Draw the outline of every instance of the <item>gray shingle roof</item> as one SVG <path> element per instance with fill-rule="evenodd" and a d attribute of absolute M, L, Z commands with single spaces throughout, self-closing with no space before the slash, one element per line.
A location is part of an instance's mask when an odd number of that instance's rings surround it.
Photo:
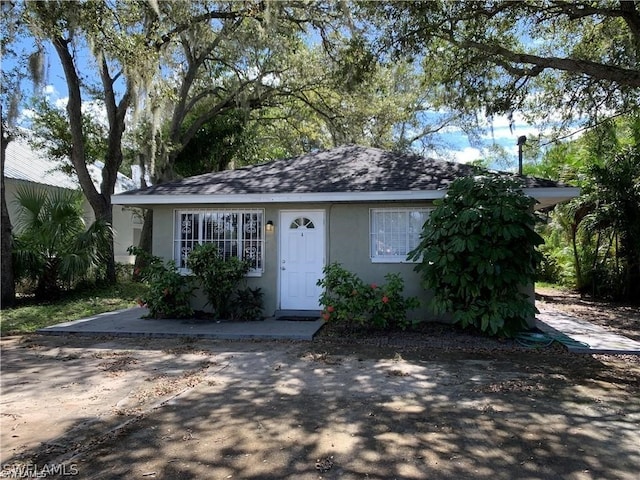
<path fill-rule="evenodd" d="M 367 192 L 444 190 L 457 178 L 479 173 L 475 167 L 464 164 L 431 159 L 412 154 L 397 153 L 358 146 L 344 146 L 329 150 L 315 152 L 296 157 L 238 169 L 204 174 L 154 186 L 147 189 L 127 192 L 121 195 L 220 195 L 352 192 Z M 529 177 L 521 177 L 525 188 L 539 188 L 565 186 L 557 182 Z"/>

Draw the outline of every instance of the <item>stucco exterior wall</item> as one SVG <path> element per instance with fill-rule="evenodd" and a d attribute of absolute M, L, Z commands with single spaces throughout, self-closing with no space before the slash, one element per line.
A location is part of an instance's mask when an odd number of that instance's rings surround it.
<path fill-rule="evenodd" d="M 283 227 L 279 223 L 280 210 L 323 210 L 325 214 L 325 264 L 336 262 L 341 263 L 344 267 L 360 276 L 365 282 L 383 284 L 387 273 L 400 272 L 405 280 L 405 295 L 418 297 L 423 305 L 420 309 L 413 311 L 411 316 L 416 318 L 436 320 L 425 307 L 430 295 L 421 288 L 418 274 L 413 271 L 414 263 L 372 263 L 370 256 L 370 234 L 369 227 L 370 209 L 378 207 L 429 207 L 428 203 L 418 205 L 401 203 L 369 203 L 357 204 L 347 203 L 325 204 L 308 204 L 228 205 L 191 205 L 187 208 L 178 208 L 171 206 L 154 206 L 153 253 L 168 260 L 174 260 L 174 244 L 175 214 L 176 210 L 197 209 L 263 208 L 265 212 L 264 221 L 274 221 L 275 227 L 274 232 L 265 232 L 264 270 L 262 276 L 246 278 L 247 286 L 261 288 L 264 294 L 264 309 L 266 315 L 272 315 L 279 307 L 279 233 Z M 202 309 L 207 301 L 200 292 L 193 303 L 195 309 Z"/>
<path fill-rule="evenodd" d="M 423 307 L 409 313 L 411 318 L 435 320 L 437 318 L 425 307 L 431 295 L 422 288 L 419 275 L 414 271 L 415 263 L 375 263 L 371 261 L 370 244 L 370 208 L 399 207 L 427 207 L 431 204 L 375 203 L 365 204 L 335 204 L 328 207 L 327 212 L 328 225 L 327 234 L 330 239 L 327 243 L 328 249 L 328 263 L 338 262 L 346 269 L 357 274 L 364 282 L 380 284 L 385 282 L 385 275 L 392 273 L 400 273 L 405 283 L 405 296 L 414 296 L 418 297 Z"/>
<path fill-rule="evenodd" d="M 134 263 L 135 257 L 130 255 L 127 250 L 131 246 L 138 246 L 143 224 L 137 209 L 123 207 L 115 204 L 112 208 L 114 235 L 114 251 L 115 261 L 119 263 Z"/>
<path fill-rule="evenodd" d="M 246 286 L 253 288 L 261 288 L 264 295 L 264 310 L 266 315 L 273 315 L 278 307 L 278 268 L 277 264 L 278 246 L 278 230 L 277 221 L 279 208 L 268 206 L 265 210 L 264 221 L 271 220 L 277 225 L 273 232 L 265 232 L 264 270 L 261 276 L 255 277 L 246 277 Z M 195 209 L 233 209 L 244 208 L 251 209 L 264 207 L 253 205 L 240 206 L 236 205 L 193 205 L 186 208 L 178 209 L 172 206 L 158 206 L 154 207 L 152 250 L 153 254 L 167 260 L 178 261 L 174 256 L 175 212 L 180 210 Z M 202 292 L 197 291 L 193 303 L 194 309 L 205 309 L 206 299 Z"/>

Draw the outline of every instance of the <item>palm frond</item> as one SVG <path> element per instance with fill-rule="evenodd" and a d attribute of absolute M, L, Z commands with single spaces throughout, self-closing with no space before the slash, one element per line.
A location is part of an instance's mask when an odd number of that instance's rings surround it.
<path fill-rule="evenodd" d="M 98 222 L 85 231 L 83 204 L 83 195 L 78 191 L 63 190 L 47 191 L 31 187 L 23 189 L 18 196 L 22 214 L 22 228 L 16 237 L 16 261 L 20 274 L 28 276 L 38 283 L 36 292 L 44 296 L 56 292 L 61 283 L 70 284 L 79 279 L 84 278 L 91 267 L 97 266 L 105 254 L 110 251 L 111 231 L 104 222 Z"/>
<path fill-rule="evenodd" d="M 113 241 L 113 227 L 108 223 L 100 218 L 92 223 L 86 231 L 76 237 L 74 247 L 75 250 L 83 253 L 90 257 L 92 267 L 105 262 L 109 255 L 110 247 Z"/>
<path fill-rule="evenodd" d="M 13 202 L 17 208 L 18 214 L 16 222 L 16 232 L 19 234 L 25 231 L 36 230 L 43 224 L 43 210 L 47 201 L 47 194 L 46 190 L 30 185 L 17 188 L 16 196 Z"/>
<path fill-rule="evenodd" d="M 58 267 L 59 278 L 64 282 L 69 283 L 84 278 L 91 266 L 91 262 L 88 256 L 81 253 L 69 253 L 59 258 L 60 261 Z"/>

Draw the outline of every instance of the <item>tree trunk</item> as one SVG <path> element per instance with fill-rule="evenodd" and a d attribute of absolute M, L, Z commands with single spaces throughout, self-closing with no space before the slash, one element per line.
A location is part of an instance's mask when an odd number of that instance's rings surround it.
<path fill-rule="evenodd" d="M 108 149 L 104 162 L 100 192 L 96 189 L 88 171 L 82 123 L 82 99 L 80 87 L 80 80 L 72 53 L 69 49 L 69 42 L 61 37 L 55 37 L 52 42 L 61 61 L 65 75 L 69 95 L 67 105 L 67 110 L 72 142 L 70 159 L 73 165 L 83 191 L 94 212 L 96 219 L 104 221 L 113 226 L 113 218 L 111 200 L 111 196 L 114 192 L 118 171 L 122 162 L 122 138 L 125 127 L 125 118 L 131 99 L 131 84 L 127 83 L 127 89 L 119 103 L 116 103 L 113 85 L 115 80 L 110 77 L 107 63 L 104 58 L 100 68 L 100 72 L 104 90 L 104 98 L 109 126 L 108 141 Z M 112 283 L 116 281 L 116 273 L 113 240 L 106 255 L 105 280 Z"/>
<path fill-rule="evenodd" d="M 143 216 L 144 220 L 138 247 L 150 255 L 152 254 L 152 248 L 153 216 L 153 209 L 146 209 Z M 140 277 L 140 273 L 146 266 L 146 257 L 142 255 L 137 255 L 135 261 L 133 278 L 137 281 Z"/>
<path fill-rule="evenodd" d="M 583 288 L 581 264 L 577 246 L 577 224 L 573 224 L 571 227 L 571 240 L 574 259 L 574 263 L 576 274 L 576 286 L 579 291 Z"/>
<path fill-rule="evenodd" d="M 119 102 L 117 102 L 114 87 L 115 79 L 111 77 L 106 59 L 103 57 L 100 71 L 105 95 L 105 104 L 109 126 L 107 152 L 102 173 L 101 194 L 104 203 L 103 218 L 109 220 L 109 224 L 113 225 L 112 221 L 113 217 L 112 212 L 111 196 L 114 192 L 118 173 L 123 160 L 122 139 L 125 129 L 125 120 L 131 99 L 132 84 L 127 80 L 126 89 Z M 110 282 L 116 282 L 116 275 L 113 240 L 110 244 L 110 250 L 106 267 L 106 279 Z"/>
<path fill-rule="evenodd" d="M 0 164 L 1 186 L 0 192 L 1 202 L 1 276 L 0 280 L 1 290 L 0 309 L 11 307 L 15 301 L 15 281 L 13 273 L 12 250 L 12 227 L 6 202 L 4 169 L 5 165 L 6 150 L 11 138 L 7 133 L 3 126 L 1 134 L 1 153 Z"/>
<path fill-rule="evenodd" d="M 626 240 L 620 248 L 625 252 L 625 273 L 624 284 L 620 293 L 623 300 L 638 304 L 640 301 L 640 255 L 631 241 Z"/>
<path fill-rule="evenodd" d="M 104 252 L 106 257 L 104 280 L 109 283 L 116 283 L 116 269 L 114 251 L 114 245 L 113 238 L 111 238 L 107 245 L 108 251 Z M 107 202 L 106 199 L 98 205 L 92 205 L 96 218 L 102 220 L 110 225 L 113 225 L 113 215 L 111 201 Z"/>

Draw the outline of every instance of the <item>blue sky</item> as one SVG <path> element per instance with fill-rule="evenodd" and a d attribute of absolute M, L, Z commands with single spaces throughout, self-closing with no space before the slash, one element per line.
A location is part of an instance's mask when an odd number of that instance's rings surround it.
<path fill-rule="evenodd" d="M 518 151 L 517 140 L 519 136 L 524 135 L 529 138 L 533 138 L 538 136 L 540 132 L 536 127 L 528 125 L 521 119 L 519 115 L 515 114 L 515 124 L 510 128 L 510 120 L 505 116 L 499 116 L 493 119 L 492 123 L 487 125 L 485 133 L 480 134 L 482 145 L 472 145 L 466 135 L 460 129 L 453 127 L 448 128 L 443 134 L 443 138 L 451 143 L 453 147 L 450 152 L 456 160 L 463 163 L 467 163 L 484 157 L 491 154 L 488 151 L 493 144 L 497 145 L 503 148 L 508 157 L 513 158 L 513 169 L 517 166 Z"/>

